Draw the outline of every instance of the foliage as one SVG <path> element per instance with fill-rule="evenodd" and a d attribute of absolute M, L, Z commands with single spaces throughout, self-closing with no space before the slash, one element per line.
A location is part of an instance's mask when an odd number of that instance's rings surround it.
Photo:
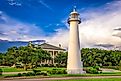
<path fill-rule="evenodd" d="M 114 50 L 104 50 L 96 48 L 89 48 L 91 49 L 87 48 L 82 48 L 81 52 L 82 58 L 82 59 L 84 66 L 97 66 L 95 65 L 102 66 L 119 66 L 119 65 L 121 58 L 121 51 L 116 50 L 112 51 Z"/>
<path fill-rule="evenodd" d="M 23 64 L 23 66 L 20 66 L 21 68 L 24 67 L 24 70 L 27 70 L 28 68 L 32 69 L 33 67 L 37 67 L 37 65 L 41 64 L 41 61 L 50 60 L 51 60 L 51 58 L 50 54 L 46 51 L 42 50 L 43 49 L 36 47 L 37 48 L 33 47 L 35 48 L 27 46 L 22 46 L 20 47 L 14 47 L 8 48 L 8 50 L 5 54 L 1 53 L 0 54 L 0 65 L 5 65 L 3 66 L 7 65 L 12 66 L 13 65 L 14 67 L 20 67 L 18 66 L 16 66 L 18 62 L 19 63 Z"/>
<path fill-rule="evenodd" d="M 36 74 L 42 71 L 40 70 L 34 70 L 33 68 L 33 72 Z"/>
<path fill-rule="evenodd" d="M 88 67 L 85 69 L 86 73 L 97 74 L 98 74 L 103 72 L 101 71 L 99 66 L 95 66 L 93 67 Z"/>
<path fill-rule="evenodd" d="M 44 61 L 52 60 L 52 58 L 50 54 L 46 51 L 43 50 L 39 47 L 35 47 L 28 45 L 29 46 L 13 47 L 9 48 L 6 53 L 0 53 L 0 65 L 7 66 L 11 66 L 15 65 L 15 66 L 15 67 L 24 68 L 26 71 L 28 68 L 33 69 L 31 68 L 36 68 L 37 66 L 48 67 L 55 67 L 53 66 L 60 67 L 66 67 L 67 65 L 67 52 L 61 52 L 56 56 L 54 60 L 56 63 L 55 65 L 51 64 L 43 64 L 40 62 L 46 62 Z M 95 48 L 82 48 L 81 52 L 81 56 L 83 63 L 84 67 L 87 66 L 85 67 L 92 66 L 101 66 L 99 67 L 106 66 L 120 66 L 121 68 L 121 51 L 117 50 L 106 50 Z M 20 63 L 24 65 L 22 66 L 16 66 L 18 63 Z M 117 69 L 119 69 L 118 67 Z"/>
<path fill-rule="evenodd" d="M 2 75 L 2 71 L 3 72 L 1 68 L 0 69 L 0 75 Z"/>
<path fill-rule="evenodd" d="M 46 71 L 50 74 L 67 74 L 66 70 L 64 69 L 55 69 L 57 68 L 50 70 Z"/>
<path fill-rule="evenodd" d="M 21 76 L 31 76 L 40 75 L 47 76 L 48 75 L 47 72 L 37 72 L 36 74 L 33 72 L 29 72 L 25 73 L 19 73 L 16 75 L 20 77 Z"/>
<path fill-rule="evenodd" d="M 19 78 L 21 76 L 23 75 L 20 73 L 18 73 Z"/>
<path fill-rule="evenodd" d="M 40 75 L 47 76 L 49 74 L 46 72 L 40 72 Z"/>
<path fill-rule="evenodd" d="M 67 52 L 61 52 L 54 58 L 56 59 L 54 59 L 57 64 L 55 65 L 58 67 L 66 67 L 67 65 Z"/>
<path fill-rule="evenodd" d="M 25 71 L 23 69 L 19 69 L 11 67 L 3 67 L 1 68 L 3 72 L 18 72 Z"/>

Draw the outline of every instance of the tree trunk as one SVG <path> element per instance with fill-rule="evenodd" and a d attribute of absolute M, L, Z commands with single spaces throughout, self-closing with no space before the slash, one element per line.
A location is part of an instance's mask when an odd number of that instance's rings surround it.
<path fill-rule="evenodd" d="M 12 64 L 14 65 L 12 67 L 16 68 L 16 64 Z"/>
<path fill-rule="evenodd" d="M 24 68 L 24 70 L 27 71 L 27 65 L 25 63 Z"/>
<path fill-rule="evenodd" d="M 33 65 L 28 66 L 31 68 L 29 69 L 33 69 Z"/>

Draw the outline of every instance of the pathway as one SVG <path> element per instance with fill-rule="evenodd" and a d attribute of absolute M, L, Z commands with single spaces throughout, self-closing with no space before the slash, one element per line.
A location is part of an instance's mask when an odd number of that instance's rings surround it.
<path fill-rule="evenodd" d="M 3 81 L 45 81 L 58 80 L 64 80 L 77 79 L 84 79 L 97 78 L 121 78 L 121 76 L 95 76 L 93 77 L 65 77 L 51 78 L 38 78 L 26 79 L 22 79 L 18 78 L 20 79 L 15 78 L 11 78 L 4 80 L 0 80 Z"/>

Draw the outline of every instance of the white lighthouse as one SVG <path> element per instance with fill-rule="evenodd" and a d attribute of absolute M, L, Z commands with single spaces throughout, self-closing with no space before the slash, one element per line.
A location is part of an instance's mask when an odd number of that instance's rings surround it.
<path fill-rule="evenodd" d="M 67 73 L 70 74 L 82 74 L 83 72 L 83 65 L 81 61 L 81 56 L 80 47 L 79 34 L 79 30 L 78 26 L 81 22 L 80 17 L 79 19 L 79 14 L 76 10 L 75 7 L 72 12 L 71 11 L 70 16 L 68 20 L 68 24 L 70 25 L 69 44 L 68 50 L 68 54 L 67 69 Z"/>

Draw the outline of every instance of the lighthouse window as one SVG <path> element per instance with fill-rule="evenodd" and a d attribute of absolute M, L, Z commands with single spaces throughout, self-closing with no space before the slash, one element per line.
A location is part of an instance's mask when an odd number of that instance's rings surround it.
<path fill-rule="evenodd" d="M 75 18 L 77 18 L 77 16 L 78 15 L 74 14 L 70 17 Z"/>

